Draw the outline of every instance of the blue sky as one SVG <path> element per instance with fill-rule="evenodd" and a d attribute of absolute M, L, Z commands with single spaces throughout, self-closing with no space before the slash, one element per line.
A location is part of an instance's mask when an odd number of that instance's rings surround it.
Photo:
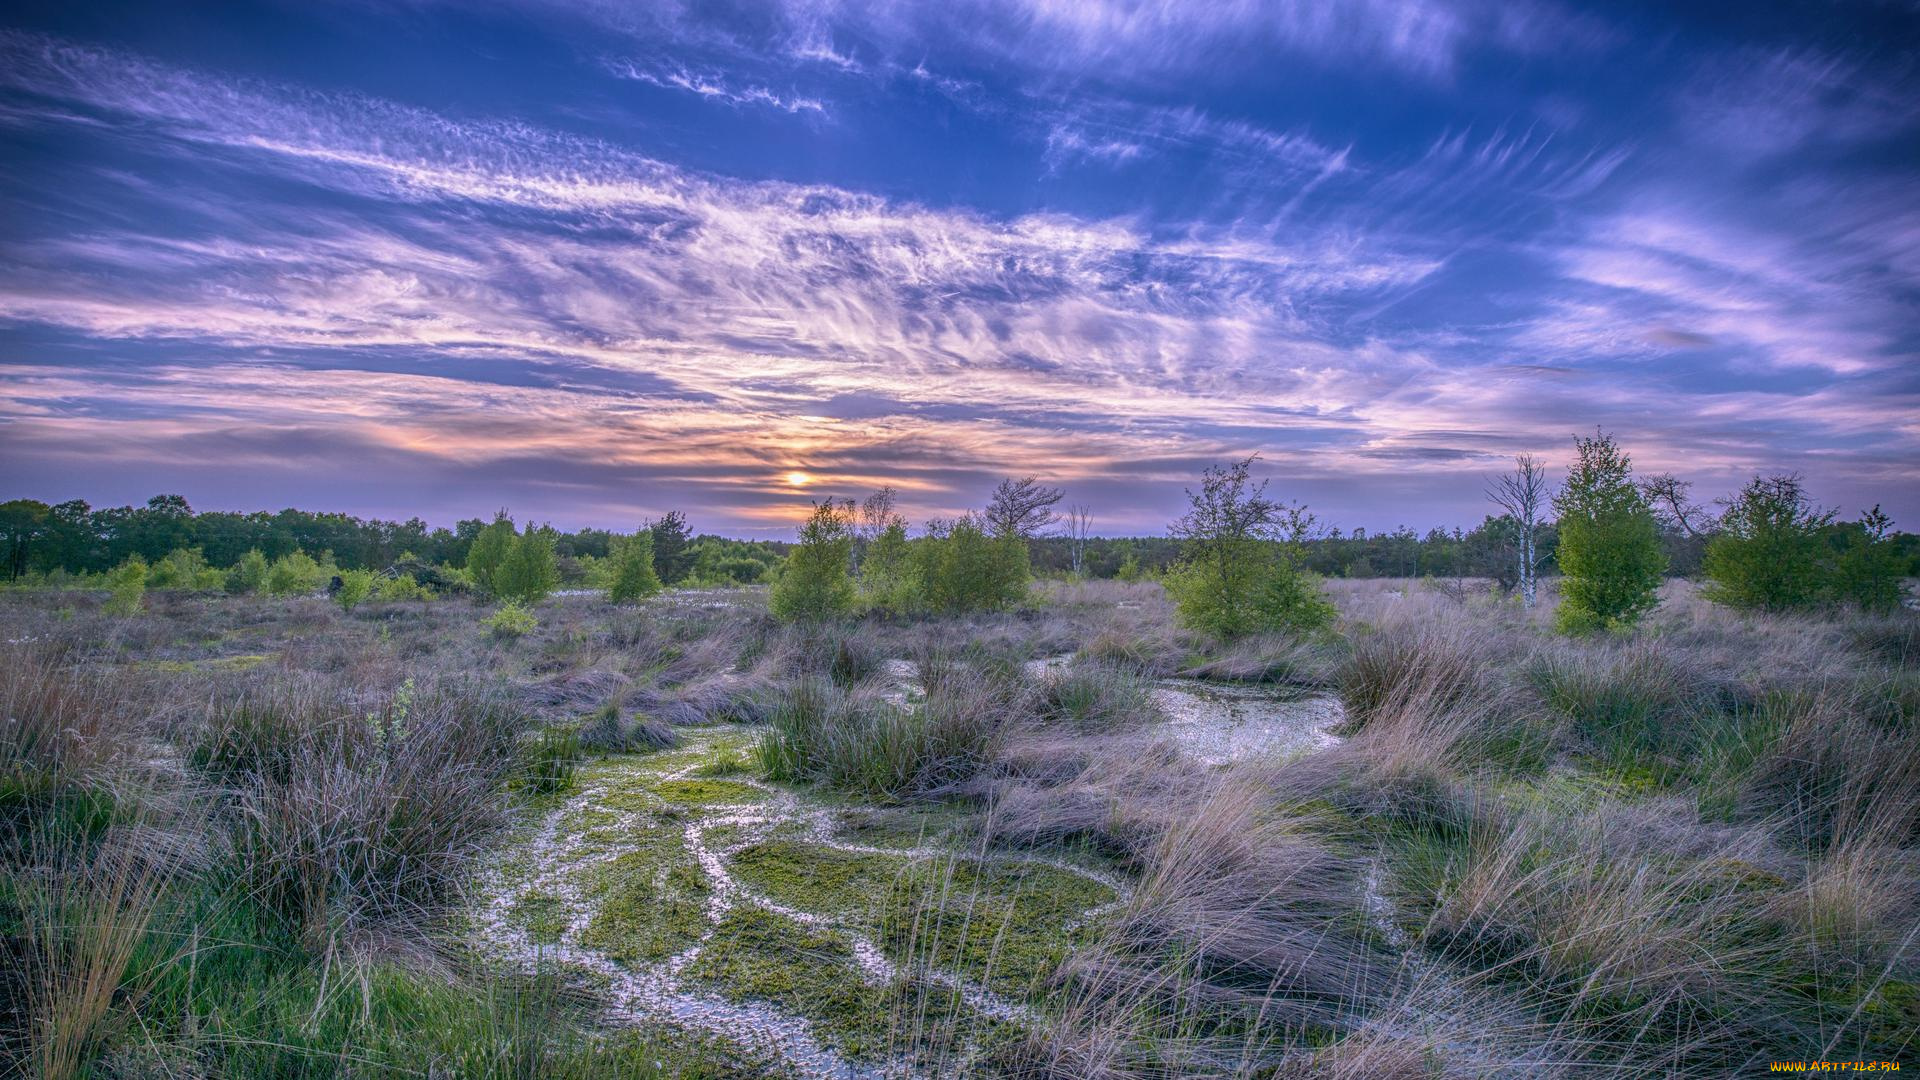
<path fill-rule="evenodd" d="M 977 506 L 999 475 L 1038 473 L 1093 509 L 1100 532 L 1159 531 L 1202 466 L 1259 451 L 1274 488 L 1342 528 L 1472 524 L 1485 512 L 1485 479 L 1519 451 L 1563 462 L 1575 432 L 1612 429 L 1646 471 L 1675 470 L 1712 498 L 1756 471 L 1794 470 L 1847 515 L 1875 501 L 1920 527 L 1920 11 L 1898 4 L 1577 6 L 1414 0 L 1179 4 L 1109 0 L 623 4 L 592 0 L 368 1 L 175 11 L 172 5 L 12 5 L 0 23 L 0 442 L 8 495 L 118 503 L 178 491 L 200 508 L 318 508 L 446 522 L 508 506 L 520 516 L 620 528 L 679 507 L 703 530 L 786 535 L 809 499 L 892 484 L 915 519 Z"/>

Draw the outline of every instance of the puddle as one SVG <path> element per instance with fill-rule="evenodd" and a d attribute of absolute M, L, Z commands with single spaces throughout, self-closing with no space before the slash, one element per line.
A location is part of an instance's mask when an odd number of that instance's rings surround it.
<path fill-rule="evenodd" d="M 1202 762 L 1218 765 L 1256 755 L 1305 753 L 1335 745 L 1341 740 L 1331 733 L 1345 717 L 1339 698 L 1326 694 L 1305 694 L 1284 688 L 1204 682 L 1190 679 L 1165 679 L 1157 681 L 1150 693 L 1168 718 L 1160 732 L 1175 740 L 1184 751 Z"/>
<path fill-rule="evenodd" d="M 613 1023 L 662 1022 L 713 1034 L 775 1057 L 802 1078 L 928 1076 L 928 1048 L 890 1026 L 889 1011 L 932 998 L 946 1021 L 934 1074 L 965 1064 L 978 1037 L 999 1027 L 1039 1024 L 1035 995 L 1016 992 L 994 970 L 969 963 L 970 934 L 998 951 L 1012 937 L 1059 944 L 1126 895 L 1126 885 L 1095 869 L 1033 855 L 963 853 L 920 837 L 903 846 L 862 843 L 847 838 L 843 804 L 763 782 L 745 772 L 709 778 L 714 764 L 758 736 L 751 728 L 696 731 L 683 749 L 639 757 L 614 758 L 583 769 L 576 792 L 505 846 L 483 875 L 473 922 L 488 951 L 521 970 L 569 968 L 600 988 Z M 828 892 L 802 874 L 768 878 L 763 857 L 752 874 L 734 861 L 786 850 L 799 870 L 861 861 L 882 870 Z M 897 897 L 901 880 L 918 887 L 915 904 L 937 896 L 937 906 L 908 908 L 914 925 L 953 923 L 925 957 L 916 938 L 874 915 Z M 1002 925 L 968 930 L 965 922 L 990 909 Z M 967 887 L 965 913 L 948 904 Z"/>

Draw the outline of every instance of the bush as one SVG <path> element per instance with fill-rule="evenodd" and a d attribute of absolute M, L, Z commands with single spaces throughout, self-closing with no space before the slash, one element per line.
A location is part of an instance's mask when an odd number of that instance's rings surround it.
<path fill-rule="evenodd" d="M 208 566 L 200 550 L 196 548 L 176 548 L 151 566 L 147 579 L 147 586 L 153 588 L 176 588 L 180 589 L 217 588 L 224 585 L 224 576 Z"/>
<path fill-rule="evenodd" d="M 844 615 L 852 608 L 855 592 L 848 568 L 853 539 L 851 504 L 842 505 L 830 499 L 816 505 L 800 532 L 799 544 L 790 553 L 770 596 L 770 610 L 776 617 L 788 621 L 817 621 Z"/>
<path fill-rule="evenodd" d="M 916 606 L 919 587 L 914 565 L 912 543 L 908 538 L 905 524 L 897 519 L 889 522 L 869 544 L 861 564 L 858 585 L 861 604 L 868 609 L 898 613 L 908 612 Z"/>
<path fill-rule="evenodd" d="M 135 555 L 107 574 L 107 582 L 111 596 L 104 607 L 108 613 L 118 615 L 133 615 L 140 611 L 145 591 L 149 565 L 140 556 Z"/>
<path fill-rule="evenodd" d="M 1254 458 L 1205 471 L 1200 492 L 1188 491 L 1191 508 L 1170 530 L 1182 543 L 1182 560 L 1168 570 L 1163 581 L 1183 625 L 1227 640 L 1256 632 L 1313 630 L 1329 624 L 1338 613 L 1322 594 L 1315 578 L 1300 566 L 1296 541 L 1310 530 L 1313 519 L 1302 506 L 1278 504 L 1264 498 L 1265 482 L 1252 483 L 1249 474 Z"/>
<path fill-rule="evenodd" d="M 308 595 L 317 590 L 322 579 L 323 571 L 317 562 L 302 551 L 297 550 L 274 561 L 269 570 L 266 581 L 266 591 L 272 596 L 291 596 Z"/>
<path fill-rule="evenodd" d="M 533 613 L 517 601 L 508 601 L 482 622 L 494 638 L 507 639 L 517 638 L 531 632 L 537 628 L 538 622 Z"/>
<path fill-rule="evenodd" d="M 1560 605 L 1556 613 L 1557 624 L 1564 632 L 1581 633 L 1632 625 L 1658 604 L 1657 592 L 1666 563 L 1655 519 L 1640 489 L 1633 483 L 1630 458 L 1618 448 L 1611 436 L 1601 433 L 1590 439 L 1576 438 L 1577 461 L 1553 503 L 1559 516 L 1557 559 L 1563 574 Z"/>
<path fill-rule="evenodd" d="M 1835 602 L 1854 605 L 1869 611 L 1886 612 L 1898 610 L 1905 600 L 1903 560 L 1890 534 L 1892 522 L 1877 505 L 1848 528 L 1826 590 Z"/>
<path fill-rule="evenodd" d="M 1833 512 L 1812 505 L 1797 476 L 1754 477 L 1729 504 L 1720 521 L 1720 531 L 1709 541 L 1703 566 L 1708 583 L 1703 591 L 1711 600 L 1738 608 L 1777 611 L 1810 606 L 1823 599 L 1825 546 L 1821 535 L 1833 519 Z"/>
<path fill-rule="evenodd" d="M 550 528 L 533 526 L 530 522 L 524 532 L 514 541 L 506 558 L 493 575 L 493 593 L 497 598 L 535 604 L 545 599 L 559 583 L 555 551 L 555 534 Z"/>
<path fill-rule="evenodd" d="M 607 597 L 610 602 L 620 604 L 644 599 L 660 592 L 663 587 L 654 566 L 651 530 L 644 530 L 630 537 L 615 538 L 612 554 L 613 571 Z"/>
<path fill-rule="evenodd" d="M 225 586 L 228 592 L 239 595 L 257 593 L 266 586 L 269 573 L 269 564 L 261 550 L 254 548 L 245 553 L 227 572 Z"/>
<path fill-rule="evenodd" d="M 382 576 L 375 579 L 373 589 L 374 599 L 383 602 L 394 602 L 432 599 L 432 591 L 408 574 L 401 573 L 390 576 Z"/>
<path fill-rule="evenodd" d="M 350 612 L 374 594 L 375 584 L 374 574 L 369 570 L 347 570 L 339 576 L 340 586 L 335 592 L 333 598 L 343 611 Z"/>
<path fill-rule="evenodd" d="M 969 514 L 951 522 L 931 524 L 927 535 L 914 543 L 911 578 L 917 588 L 916 608 L 943 613 L 1006 609 L 1025 597 L 1030 577 L 1026 540 L 1017 533 L 989 534 L 978 519 Z"/>
<path fill-rule="evenodd" d="M 464 566 L 471 576 L 475 587 L 490 595 L 496 595 L 496 576 L 513 549 L 517 536 L 512 520 L 503 509 L 496 516 L 495 520 L 480 531 L 469 548 Z"/>

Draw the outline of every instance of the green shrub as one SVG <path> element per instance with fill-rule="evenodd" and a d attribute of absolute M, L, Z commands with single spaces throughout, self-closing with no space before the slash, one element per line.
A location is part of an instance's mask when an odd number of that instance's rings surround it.
<path fill-rule="evenodd" d="M 928 534 L 913 543 L 912 577 L 919 595 L 915 607 L 939 613 L 956 613 L 1009 608 L 1024 598 L 1030 578 L 1026 540 L 1016 532 L 989 534 L 980 520 L 969 514 L 950 522 L 930 523 Z"/>
<path fill-rule="evenodd" d="M 607 600 L 617 604 L 634 602 L 657 594 L 663 587 L 654 566 L 651 530 L 643 530 L 630 537 L 614 538 L 611 556 L 613 564 L 612 580 L 608 588 Z"/>
<path fill-rule="evenodd" d="M 892 520 L 869 543 L 860 567 L 858 586 L 861 605 L 869 609 L 899 613 L 908 612 L 916 606 L 919 586 L 914 570 L 913 552 L 904 521 Z"/>
<path fill-rule="evenodd" d="M 351 612 L 373 594 L 375 586 L 374 574 L 370 571 L 362 569 L 346 571 L 339 576 L 340 586 L 335 592 L 333 598 L 343 611 Z"/>
<path fill-rule="evenodd" d="M 533 613 L 516 600 L 501 605 L 491 616 L 483 620 L 483 624 L 494 637 L 506 639 L 517 638 L 533 631 L 539 623 Z"/>
<path fill-rule="evenodd" d="M 412 600 L 427 600 L 432 598 L 432 591 L 421 584 L 410 574 L 398 573 L 391 576 L 380 576 L 375 579 L 373 587 L 373 598 L 381 602 L 396 602 Z"/>
<path fill-rule="evenodd" d="M 503 509 L 496 516 L 495 520 L 480 531 L 468 550 L 465 565 L 475 587 L 490 595 L 497 595 L 495 578 L 514 548 L 518 536 L 512 520 Z"/>
<path fill-rule="evenodd" d="M 269 570 L 266 581 L 266 591 L 273 596 L 294 596 L 311 594 L 318 588 L 322 580 L 323 571 L 319 564 L 304 552 L 297 550 L 274 561 Z"/>
<path fill-rule="evenodd" d="M 269 564 L 261 550 L 254 548 L 245 553 L 227 572 L 225 586 L 228 592 L 236 594 L 250 594 L 259 592 L 266 586 L 269 573 Z"/>
<path fill-rule="evenodd" d="M 1640 489 L 1633 483 L 1630 458 L 1618 448 L 1611 436 L 1601 432 L 1592 438 L 1576 438 L 1577 459 L 1553 504 L 1559 516 L 1557 559 L 1563 574 L 1560 605 L 1556 613 L 1557 624 L 1564 632 L 1581 633 L 1632 625 L 1658 604 L 1657 592 L 1666 563 L 1655 518 Z"/>
<path fill-rule="evenodd" d="M 497 598 L 535 604 L 545 599 L 559 583 L 555 550 L 556 538 L 552 529 L 529 523 L 524 532 L 515 539 L 507 556 L 493 576 L 493 593 Z"/>
<path fill-rule="evenodd" d="M 1823 599 L 1826 549 L 1821 532 L 1832 522 L 1833 512 L 1812 505 L 1797 476 L 1755 477 L 1734 497 L 1720 520 L 1720 531 L 1709 541 L 1703 569 L 1708 582 L 1703 592 L 1714 601 L 1738 608 L 1777 611 L 1810 606 Z"/>
<path fill-rule="evenodd" d="M 816 621 L 842 616 L 852 609 L 856 592 L 849 571 L 853 539 L 851 504 L 841 504 L 829 499 L 816 505 L 800 532 L 799 542 L 791 552 L 770 595 L 770 612 L 784 621 Z"/>
<path fill-rule="evenodd" d="M 1253 457 L 1204 472 L 1201 491 L 1188 493 L 1192 508 L 1170 530 L 1182 543 L 1181 561 L 1170 568 L 1162 581 L 1183 625 L 1222 638 L 1234 638 L 1257 632 L 1313 630 L 1329 624 L 1338 613 L 1321 592 L 1316 579 L 1300 566 L 1298 540 L 1310 530 L 1313 519 L 1303 506 L 1279 504 L 1265 498 L 1265 482 L 1253 483 L 1249 475 Z"/>
<path fill-rule="evenodd" d="M 138 613 L 142 605 L 149 569 L 147 563 L 139 555 L 134 555 L 106 575 L 110 596 L 104 609 L 114 615 L 130 615 Z"/>
<path fill-rule="evenodd" d="M 199 548 L 176 548 L 151 566 L 147 579 L 147 587 L 184 589 L 207 588 L 220 588 L 224 583 L 224 575 L 209 568 Z"/>
<path fill-rule="evenodd" d="M 1891 535 L 1892 522 L 1877 505 L 1862 516 L 1861 521 L 1848 526 L 1826 591 L 1835 602 L 1854 605 L 1869 611 L 1886 612 L 1899 610 L 1905 599 L 1904 579 L 1906 567 Z"/>

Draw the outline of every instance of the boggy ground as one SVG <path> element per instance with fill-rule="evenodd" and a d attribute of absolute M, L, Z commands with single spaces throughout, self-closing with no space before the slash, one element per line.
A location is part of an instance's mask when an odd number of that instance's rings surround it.
<path fill-rule="evenodd" d="M 1920 882 L 1920 642 L 1913 616 L 1743 617 L 1706 605 L 1679 583 L 1647 626 L 1629 635 L 1570 640 L 1547 632 L 1550 618 L 1470 589 L 1336 582 L 1337 633 L 1217 644 L 1177 631 L 1156 585 L 1044 586 L 1025 610 L 963 619 L 780 628 L 751 591 L 617 609 L 588 596 L 553 600 L 525 638 L 492 637 L 466 602 L 373 606 L 346 616 L 325 603 L 160 594 L 137 619 L 110 619 L 86 593 L 14 592 L 0 599 L 7 707 L 6 1053 L 48 1075 L 736 1075 L 1283 1076 L 1726 1075 L 1777 1060 L 1898 1060 L 1915 1046 Z"/>

